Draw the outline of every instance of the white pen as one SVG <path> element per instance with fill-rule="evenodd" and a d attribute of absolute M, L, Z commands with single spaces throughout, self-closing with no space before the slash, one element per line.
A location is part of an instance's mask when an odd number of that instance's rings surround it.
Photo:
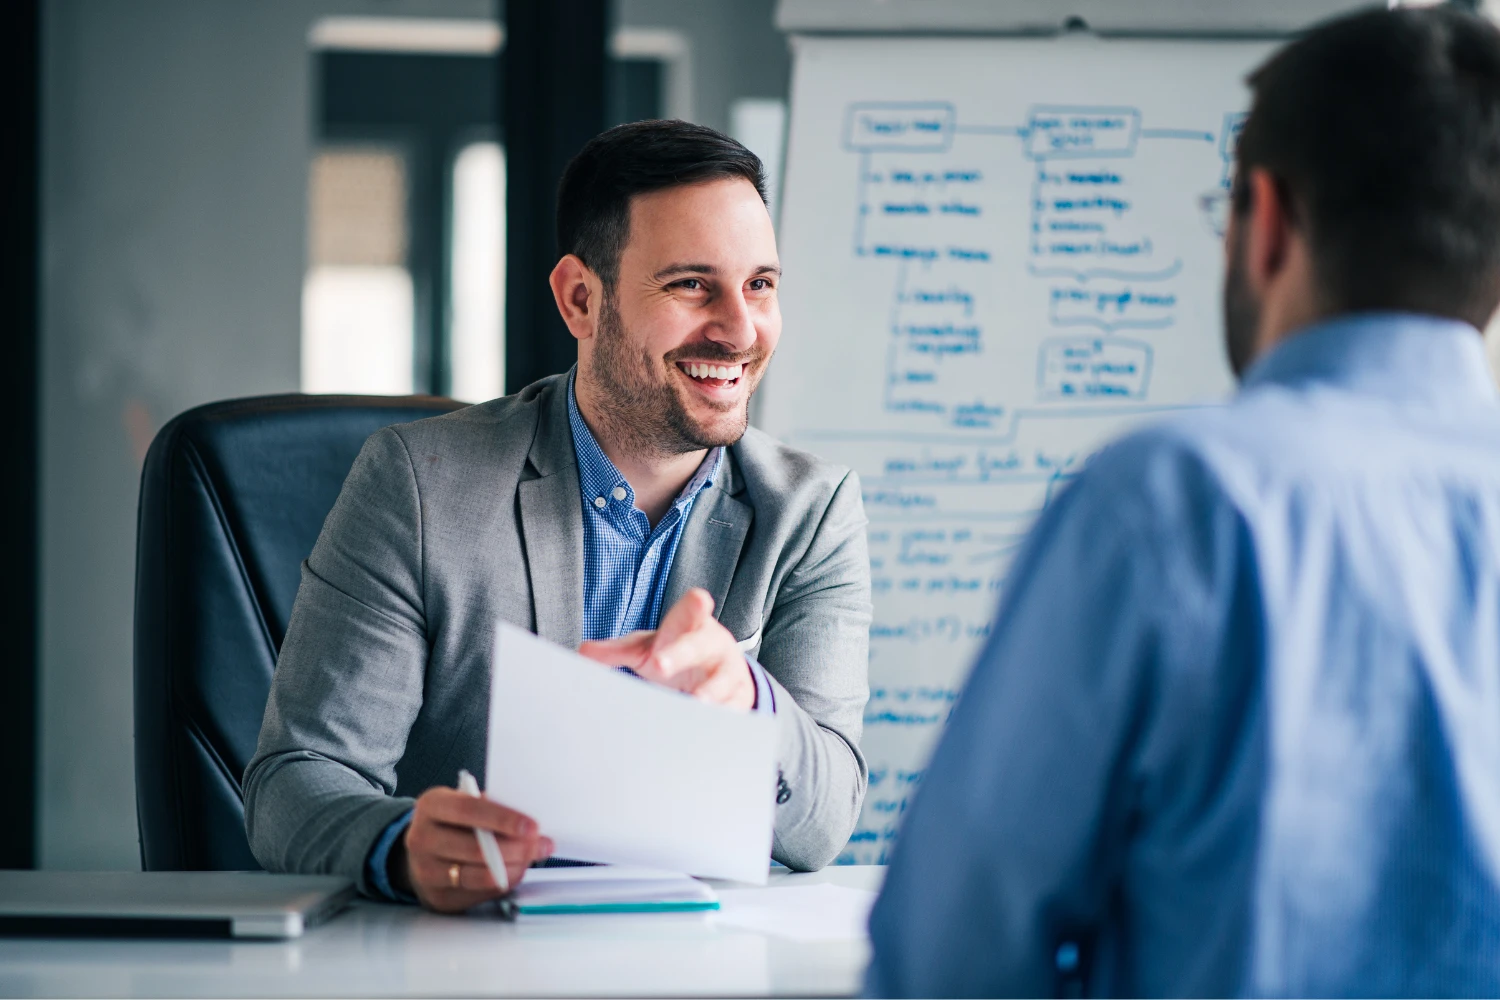
<path fill-rule="evenodd" d="M 492 831 L 476 827 L 474 832 L 486 864 L 499 889 L 503 892 L 509 892 L 510 886 L 504 861 L 497 841 Z M 461 769 L 458 774 L 458 787 L 461 792 L 476 797 L 482 796 L 477 782 L 473 775 L 465 769 Z"/>

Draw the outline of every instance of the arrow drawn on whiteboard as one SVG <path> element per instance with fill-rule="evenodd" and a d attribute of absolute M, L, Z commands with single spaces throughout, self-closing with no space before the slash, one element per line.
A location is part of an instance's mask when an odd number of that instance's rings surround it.
<path fill-rule="evenodd" d="M 1082 270 L 1063 268 L 1039 268 L 1032 264 L 1028 264 L 1028 272 L 1036 277 L 1071 277 L 1083 281 L 1095 278 L 1144 281 L 1163 280 L 1175 276 L 1182 269 L 1182 262 L 1180 258 L 1167 268 L 1153 272 L 1135 272 L 1105 268 Z"/>
<path fill-rule="evenodd" d="M 990 135 L 1002 135 L 1017 136 L 1023 138 L 1027 137 L 1029 129 L 1018 126 L 987 126 L 977 125 L 971 126 L 957 125 L 952 129 L 956 133 Z"/>
<path fill-rule="evenodd" d="M 1143 128 L 1140 133 L 1142 138 L 1159 138 L 1196 140 L 1212 143 L 1217 139 L 1213 133 L 1189 129 L 1159 128 Z"/>

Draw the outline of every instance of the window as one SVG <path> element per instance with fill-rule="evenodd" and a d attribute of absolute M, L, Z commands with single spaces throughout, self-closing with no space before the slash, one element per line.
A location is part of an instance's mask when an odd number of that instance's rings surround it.
<path fill-rule="evenodd" d="M 505 274 L 504 208 L 505 204 L 505 162 L 502 147 L 492 140 L 467 144 L 454 159 L 451 185 L 452 197 L 450 258 L 452 262 L 449 296 L 451 307 L 451 367 L 450 394 L 457 399 L 474 402 L 493 398 L 504 393 L 504 362 L 503 339 Z"/>
<path fill-rule="evenodd" d="M 302 383 L 303 391 L 390 394 L 425 392 L 475 402 L 501 395 L 504 386 L 505 156 L 498 120 L 499 55 L 504 36 L 495 22 L 337 16 L 318 22 L 311 34 L 319 86 L 316 147 L 309 180 L 309 266 L 303 290 Z M 690 113 L 691 94 L 687 40 L 677 31 L 624 29 L 613 39 L 609 114 L 615 122 Z"/>
<path fill-rule="evenodd" d="M 312 163 L 309 198 L 310 264 L 303 287 L 301 361 L 303 391 L 378 394 L 410 394 L 413 384 L 412 332 L 414 317 L 413 281 L 407 266 L 406 165 L 400 148 L 372 145 L 323 148 Z"/>
<path fill-rule="evenodd" d="M 302 387 L 307 392 L 430 393 L 477 401 L 499 395 L 503 386 L 504 164 L 497 124 L 500 30 L 496 22 L 382 18 L 329 18 L 316 24 L 312 33 L 318 85 L 315 152 L 309 175 L 309 266 L 303 292 Z"/>

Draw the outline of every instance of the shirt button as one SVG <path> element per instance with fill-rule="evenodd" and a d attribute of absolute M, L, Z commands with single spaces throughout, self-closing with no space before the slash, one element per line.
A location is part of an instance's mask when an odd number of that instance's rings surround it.
<path fill-rule="evenodd" d="M 594 501 L 595 508 L 604 508 L 607 504 L 606 499 L 602 496 L 597 496 Z"/>
<path fill-rule="evenodd" d="M 611 492 L 614 499 L 618 501 L 623 501 L 627 496 L 627 491 L 622 487 L 618 486 Z"/>

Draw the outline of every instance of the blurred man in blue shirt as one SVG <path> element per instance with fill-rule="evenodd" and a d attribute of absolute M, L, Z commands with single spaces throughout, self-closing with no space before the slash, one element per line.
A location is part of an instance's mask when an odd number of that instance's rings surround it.
<path fill-rule="evenodd" d="M 873 919 L 870 992 L 893 995 L 1500 995 L 1500 411 L 1480 335 L 1500 299 L 1500 32 L 1475 16 L 1437 8 L 1368 12 L 1327 24 L 1291 43 L 1249 78 L 1254 94 L 1228 208 L 1225 340 L 1243 388 L 1228 406 L 1138 432 L 1104 451 L 1042 515 L 1012 571 L 998 619 L 909 814 Z"/>

